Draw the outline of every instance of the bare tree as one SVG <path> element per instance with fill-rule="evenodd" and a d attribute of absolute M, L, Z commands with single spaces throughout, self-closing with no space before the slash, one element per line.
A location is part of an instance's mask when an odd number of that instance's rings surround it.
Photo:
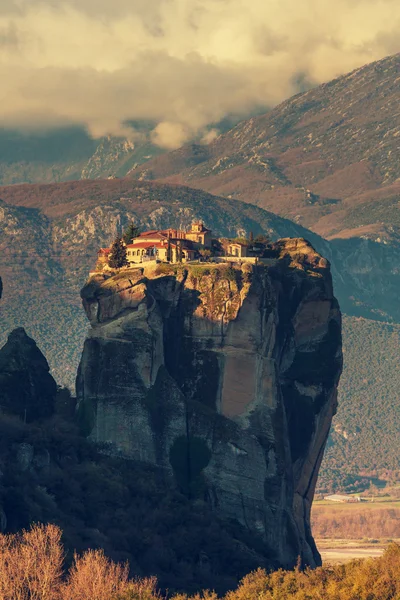
<path fill-rule="evenodd" d="M 28 531 L 24 530 L 20 534 L 0 536 L 0 600 L 55 600 L 63 598 L 61 592 L 64 554 L 61 542 L 61 531 L 57 526 L 50 524 L 48 525 L 35 525 Z"/>
<path fill-rule="evenodd" d="M 127 591 L 129 586 L 128 575 L 129 570 L 127 563 L 123 565 L 112 561 L 105 556 L 103 550 L 89 550 L 81 556 L 75 555 L 74 561 L 65 590 L 64 595 L 65 600 L 109 600 Z"/>

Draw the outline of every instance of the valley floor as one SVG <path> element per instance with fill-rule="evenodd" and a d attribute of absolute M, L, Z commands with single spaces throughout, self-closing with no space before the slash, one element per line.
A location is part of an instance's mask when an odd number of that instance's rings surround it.
<path fill-rule="evenodd" d="M 369 542 L 365 542 L 361 540 L 337 539 L 316 539 L 316 543 L 324 565 L 333 564 L 342 564 L 354 559 L 373 558 L 382 556 L 389 543 L 387 540 Z M 400 539 L 392 540 L 393 541 L 400 544 Z"/>
<path fill-rule="evenodd" d="M 337 503 L 326 501 L 315 501 L 312 510 L 312 529 L 316 543 L 324 564 L 333 564 L 344 563 L 354 559 L 377 557 L 381 556 L 390 543 L 394 542 L 400 545 L 400 503 L 398 499 L 389 497 L 357 503 Z"/>

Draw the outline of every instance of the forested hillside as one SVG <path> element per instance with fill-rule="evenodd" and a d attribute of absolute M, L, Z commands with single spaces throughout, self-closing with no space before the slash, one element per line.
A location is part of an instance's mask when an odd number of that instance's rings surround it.
<path fill-rule="evenodd" d="M 343 319 L 343 340 L 344 368 L 339 388 L 339 408 L 334 420 L 331 434 L 325 454 L 318 485 L 320 491 L 345 490 L 358 490 L 379 477 L 385 480 L 400 478 L 400 462 L 398 448 L 398 439 L 400 427 L 400 324 L 387 324 L 360 318 L 352 318 L 345 315 Z"/>

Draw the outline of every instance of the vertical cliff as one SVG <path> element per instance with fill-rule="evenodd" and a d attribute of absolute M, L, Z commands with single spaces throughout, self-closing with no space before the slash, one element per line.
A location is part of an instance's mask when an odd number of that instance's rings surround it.
<path fill-rule="evenodd" d="M 57 388 L 56 383 L 50 373 L 47 361 L 33 339 L 28 336 L 23 328 L 17 328 L 9 334 L 7 343 L 0 350 L 0 408 L 1 412 L 15 415 L 27 422 L 37 419 L 50 417 L 53 413 Z"/>
<path fill-rule="evenodd" d="M 49 366 L 46 359 L 33 340 L 28 336 L 23 328 L 19 327 L 10 333 L 6 344 L 0 348 L 0 412 L 16 415 L 25 421 L 30 422 L 35 419 L 48 417 L 53 414 L 55 398 L 57 389 L 56 383 L 50 373 Z M 0 299 L 3 291 L 2 280 L 0 276 Z"/>
<path fill-rule="evenodd" d="M 274 245 L 275 258 L 256 266 L 248 264 L 160 265 L 123 271 L 111 278 L 92 278 L 82 290 L 83 303 L 92 327 L 86 340 L 77 379 L 78 409 L 81 426 L 95 440 L 109 443 L 112 452 L 159 466 L 172 476 L 187 495 L 205 499 L 223 519 L 234 519 L 263 538 L 278 565 L 291 566 L 300 554 L 305 564 L 316 565 L 320 560 L 310 530 L 310 510 L 317 476 L 332 417 L 336 409 L 336 392 L 342 364 L 340 311 L 333 293 L 329 265 L 304 239 L 284 239 Z"/>

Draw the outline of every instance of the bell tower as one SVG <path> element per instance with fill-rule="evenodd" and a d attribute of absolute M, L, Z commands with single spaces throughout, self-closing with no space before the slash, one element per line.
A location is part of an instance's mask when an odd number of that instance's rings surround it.
<path fill-rule="evenodd" d="M 191 228 L 193 233 L 201 233 L 203 230 L 203 224 L 201 221 L 197 221 L 193 223 L 192 224 L 192 228 Z"/>

